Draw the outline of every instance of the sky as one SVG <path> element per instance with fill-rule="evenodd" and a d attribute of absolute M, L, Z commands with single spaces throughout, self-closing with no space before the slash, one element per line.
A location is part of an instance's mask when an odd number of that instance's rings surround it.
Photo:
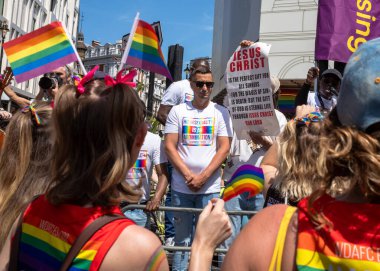
<path fill-rule="evenodd" d="M 213 25 L 214 1 L 210 0 L 193 0 L 189 1 L 175 0 L 86 0 L 80 0 L 80 10 L 84 17 L 82 24 L 82 32 L 84 33 L 85 43 L 90 45 L 92 40 L 100 41 L 101 44 L 110 43 L 114 43 L 130 32 L 136 13 L 140 11 L 140 19 L 150 23 L 160 21 L 163 39 L 162 49 L 166 62 L 168 57 L 167 52 L 170 45 L 178 44 L 184 47 L 183 70 L 191 59 L 199 57 L 211 57 L 212 51 Z"/>

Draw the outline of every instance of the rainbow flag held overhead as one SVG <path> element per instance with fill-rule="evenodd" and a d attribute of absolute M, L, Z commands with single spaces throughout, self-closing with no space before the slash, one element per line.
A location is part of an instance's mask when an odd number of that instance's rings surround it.
<path fill-rule="evenodd" d="M 165 63 L 165 59 L 162 53 L 158 38 L 155 31 L 150 24 L 144 21 L 138 19 L 138 16 L 137 16 L 129 38 L 128 43 L 121 62 L 124 64 L 139 68 L 160 74 L 172 80 L 173 80 L 171 75 Z"/>
<path fill-rule="evenodd" d="M 247 164 L 239 167 L 232 176 L 230 180 L 225 183 L 225 189 L 223 193 L 222 198 L 225 202 L 240 194 L 244 192 L 249 192 L 249 197 L 252 197 L 258 194 L 263 190 L 264 180 L 264 175 L 262 169 L 258 167 L 251 165 Z"/>
<path fill-rule="evenodd" d="M 8 42 L 3 46 L 17 83 L 23 82 L 62 66 L 75 61 L 78 60 L 76 51 L 61 22 L 57 21 Z"/>

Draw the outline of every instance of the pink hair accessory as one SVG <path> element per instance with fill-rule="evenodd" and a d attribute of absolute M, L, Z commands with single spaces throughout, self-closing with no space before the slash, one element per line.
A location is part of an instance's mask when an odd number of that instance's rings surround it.
<path fill-rule="evenodd" d="M 129 71 L 129 73 L 123 76 L 123 72 L 127 69 L 122 69 L 121 72 L 120 70 L 116 76 L 116 79 L 113 79 L 111 76 L 107 75 L 105 76 L 104 81 L 107 86 L 114 86 L 119 83 L 127 85 L 134 88 L 135 86 L 136 88 L 136 83 L 132 81 L 135 76 L 136 76 L 137 72 L 137 70 L 135 69 Z"/>
<path fill-rule="evenodd" d="M 85 91 L 84 85 L 88 82 L 91 81 L 94 77 L 95 73 L 99 68 L 99 66 L 97 65 L 82 78 L 78 84 L 77 89 L 77 91 L 79 95 L 83 94 Z"/>

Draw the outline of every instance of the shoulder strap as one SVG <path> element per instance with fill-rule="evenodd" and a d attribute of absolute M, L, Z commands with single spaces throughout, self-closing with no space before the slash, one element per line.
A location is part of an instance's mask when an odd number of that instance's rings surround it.
<path fill-rule="evenodd" d="M 281 271 L 281 267 L 283 251 L 285 243 L 286 235 L 288 227 L 288 226 L 293 215 L 297 209 L 298 208 L 292 207 L 287 207 L 280 225 L 277 236 L 274 250 L 270 264 L 269 270 L 272 271 Z"/>
<path fill-rule="evenodd" d="M 126 219 L 126 217 L 121 215 L 115 214 L 111 215 L 105 215 L 98 218 L 85 228 L 83 232 L 78 236 L 71 248 L 67 254 L 60 268 L 60 271 L 67 271 L 75 258 L 79 253 L 82 248 L 86 243 L 93 235 L 96 232 L 104 226 L 109 223 L 116 220 L 122 219 Z"/>

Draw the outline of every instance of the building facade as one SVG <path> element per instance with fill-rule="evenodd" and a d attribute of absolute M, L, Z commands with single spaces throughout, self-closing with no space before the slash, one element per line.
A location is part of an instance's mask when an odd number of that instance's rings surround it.
<path fill-rule="evenodd" d="M 310 67 L 315 66 L 314 55 L 316 28 L 318 5 L 318 1 L 314 0 L 262 0 L 260 30 L 260 41 L 271 44 L 272 45 L 270 53 L 269 62 L 270 69 L 272 74 L 276 75 L 281 79 L 305 79 L 307 72 Z"/>
<path fill-rule="evenodd" d="M 88 72 L 90 70 L 97 65 L 99 65 L 99 70 L 104 72 L 114 77 L 116 75 L 121 63 L 121 52 L 122 44 L 121 40 L 120 40 L 113 44 L 111 43 L 107 43 L 102 45 L 97 41 L 92 41 L 91 45 L 87 46 L 87 51 L 85 52 L 85 56 L 83 60 L 83 64 Z"/>
<path fill-rule="evenodd" d="M 0 5 L 1 11 L 0 20 L 7 23 L 9 30 L 10 31 L 6 33 L 4 41 L 6 42 L 14 39 L 57 20 L 62 22 L 65 26 L 69 35 L 70 35 L 74 42 L 76 41 L 78 24 L 80 0 L 1 0 Z M 39 77 L 19 84 L 14 82 L 15 91 L 27 97 L 28 93 L 32 96 L 39 92 L 38 83 Z M 8 64 L 5 54 L 4 53 L 1 62 L 1 68 L 4 69 Z"/>

